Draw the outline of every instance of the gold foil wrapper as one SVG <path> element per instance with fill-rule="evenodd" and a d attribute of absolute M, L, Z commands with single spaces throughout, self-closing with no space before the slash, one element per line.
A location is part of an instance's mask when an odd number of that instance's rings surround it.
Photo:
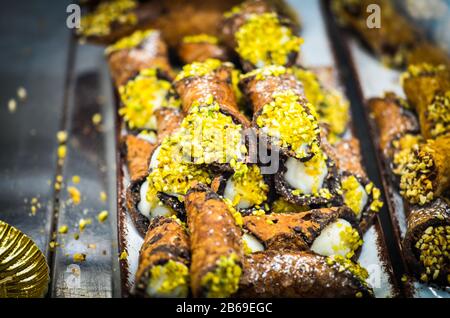
<path fill-rule="evenodd" d="M 49 281 L 49 268 L 44 255 L 32 240 L 17 229 L 0 220 L 0 298 L 35 298 L 42 297 L 46 294 Z"/>

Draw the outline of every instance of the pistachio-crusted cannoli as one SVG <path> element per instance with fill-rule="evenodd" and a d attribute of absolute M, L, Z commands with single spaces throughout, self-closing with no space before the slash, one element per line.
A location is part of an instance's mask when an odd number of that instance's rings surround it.
<path fill-rule="evenodd" d="M 168 59 L 168 54 L 166 44 L 162 41 L 160 31 L 152 29 L 149 30 L 137 31 L 129 36 L 121 39 L 117 42 L 106 49 L 106 52 L 112 77 L 117 87 L 124 85 L 132 78 L 139 74 L 142 70 L 150 68 L 158 70 L 159 76 L 170 80 L 173 76 L 173 72 Z"/>
<path fill-rule="evenodd" d="M 194 297 L 227 297 L 232 295 L 237 291 L 240 277 L 242 272 L 242 232 L 238 224 L 242 221 L 238 212 L 232 210 L 219 196 L 204 185 L 199 184 L 187 192 L 185 201 L 192 253 L 191 274 L 191 289 Z"/>
<path fill-rule="evenodd" d="M 321 124 L 325 124 L 328 128 L 328 139 L 330 143 L 334 143 L 339 140 L 342 135 L 347 131 L 350 119 L 349 103 L 337 89 L 333 88 L 325 88 L 319 80 L 318 76 L 312 71 L 297 67 L 293 67 L 292 70 L 295 76 L 303 85 L 305 96 L 309 103 L 313 105 L 317 114 L 317 118 Z"/>
<path fill-rule="evenodd" d="M 123 154 L 126 158 L 127 166 L 131 181 L 134 182 L 148 175 L 148 169 L 150 162 L 151 155 L 159 143 L 168 135 L 172 133 L 175 129 L 179 127 L 181 120 L 181 113 L 178 109 L 165 107 L 155 110 L 154 115 L 157 132 L 144 130 L 140 132 L 135 136 L 130 134 L 124 137 L 123 142 Z"/>
<path fill-rule="evenodd" d="M 450 133 L 450 69 L 444 65 L 434 66 L 427 64 L 421 64 L 417 65 L 410 65 L 407 71 L 402 76 L 402 82 L 405 93 L 408 99 L 418 116 L 422 135 L 426 139 L 435 138 Z"/>
<path fill-rule="evenodd" d="M 127 207 L 140 233 L 145 234 L 143 230 L 148 223 L 148 220 L 158 216 L 166 216 L 177 215 L 184 219 L 185 210 L 183 202 L 184 196 L 192 185 L 199 182 L 209 185 L 212 181 L 212 175 L 204 166 L 194 164 L 184 158 L 182 151 L 180 151 L 184 138 L 179 129 L 174 132 L 169 135 L 159 144 L 155 148 L 150 157 L 149 171 L 147 176 L 131 184 L 127 193 Z"/>
<path fill-rule="evenodd" d="M 247 255 L 244 259 L 243 272 L 236 297 L 253 298 L 272 298 L 277 297 L 300 298 L 350 298 L 373 297 L 373 292 L 366 282 L 368 274 L 365 269 L 349 260 L 338 256 L 326 257 L 307 252 L 289 252 L 266 251 Z"/>
<path fill-rule="evenodd" d="M 355 138 L 351 138 L 346 140 L 342 140 L 334 145 L 334 159 L 337 165 L 338 170 L 341 175 L 341 184 L 343 203 L 353 211 L 359 223 L 359 228 L 364 232 L 371 223 L 372 220 L 383 205 L 382 201 L 380 201 L 381 192 L 368 178 L 362 164 L 359 141 Z"/>
<path fill-rule="evenodd" d="M 339 179 L 334 161 L 330 157 L 326 148 L 322 145 L 325 141 L 321 139 L 321 130 L 313 106 L 306 101 L 301 83 L 297 80 L 290 70 L 280 66 L 271 66 L 255 70 L 243 76 L 241 84 L 244 93 L 251 103 L 254 111 L 253 125 L 260 135 L 267 137 L 271 150 L 280 153 L 279 168 L 275 175 L 275 186 L 278 193 L 291 203 L 299 205 L 330 205 L 340 203 L 340 197 L 338 193 Z"/>
<path fill-rule="evenodd" d="M 334 255 L 338 255 L 349 258 L 353 258 L 363 243 L 357 226 L 358 222 L 354 214 L 348 207 L 341 207 L 317 209 L 304 212 L 292 213 L 280 213 L 243 216 L 244 229 L 250 234 L 260 241 L 266 249 L 273 250 L 290 250 L 295 251 L 310 250 L 320 255 L 329 256 Z"/>
<path fill-rule="evenodd" d="M 222 61 L 226 61 L 230 60 L 229 55 L 226 49 L 219 43 L 219 39 L 214 36 L 206 34 L 199 34 L 197 35 L 192 35 L 184 37 L 178 47 L 178 54 L 180 58 L 184 64 L 189 64 L 195 62 L 203 62 L 210 58 L 217 59 Z"/>
<path fill-rule="evenodd" d="M 244 214 L 248 214 L 255 210 L 259 210 L 263 209 L 268 210 L 269 190 L 269 186 L 261 172 L 260 168 L 254 164 L 244 165 L 236 172 L 219 176 L 214 179 L 212 185 L 212 190 L 224 197 L 234 208 Z"/>
<path fill-rule="evenodd" d="M 355 32 L 366 46 L 382 59 L 383 62 L 394 67 L 401 67 L 407 64 L 407 57 L 408 53 L 420 40 L 420 34 L 402 15 L 398 13 L 393 3 L 388 0 L 365 0 L 361 1 L 347 0 L 341 1 L 332 1 L 331 6 L 339 22 Z M 373 11 L 367 9 L 376 6 L 379 8 L 380 17 L 379 26 L 368 27 L 368 23 L 372 23 L 376 22 L 373 18 Z"/>
<path fill-rule="evenodd" d="M 98 4 L 93 11 L 83 16 L 80 22 L 80 28 L 76 30 L 78 36 L 103 43 L 109 43 L 131 32 L 138 25 L 138 18 L 136 10 L 138 6 L 138 0 L 111 0 L 113 1 L 102 2 Z"/>
<path fill-rule="evenodd" d="M 450 286 L 450 207 L 443 199 L 439 198 L 421 207 L 416 206 L 411 209 L 407 221 L 407 231 L 403 243 L 404 254 L 410 268 L 417 277 L 424 282 L 433 282 L 445 286 Z"/>
<path fill-rule="evenodd" d="M 186 115 L 181 125 L 182 152 L 185 157 L 195 164 L 207 166 L 222 171 L 236 171 L 247 155 L 247 150 L 244 138 L 244 131 L 249 125 L 248 119 L 239 112 L 232 85 L 232 64 L 209 59 L 202 63 L 193 63 L 185 66 L 176 79 L 175 86 L 181 98 L 183 109 Z"/>
<path fill-rule="evenodd" d="M 408 135 L 410 136 L 417 135 L 419 128 L 417 120 L 413 113 L 402 105 L 402 100 L 398 98 L 392 93 L 388 93 L 384 98 L 371 98 L 368 102 L 368 106 L 370 111 L 370 115 L 374 120 L 376 124 L 379 136 L 378 141 L 380 150 L 383 154 L 386 160 L 392 161 L 395 153 L 397 152 L 396 147 L 396 143 L 403 138 L 409 139 Z"/>
<path fill-rule="evenodd" d="M 400 176 L 400 193 L 409 203 L 414 204 L 423 205 L 446 193 L 450 186 L 450 162 L 449 158 L 450 150 L 450 135 L 445 135 L 434 139 L 429 139 L 425 144 L 416 145 L 409 151 L 404 154 L 404 163 L 397 172 Z"/>
<path fill-rule="evenodd" d="M 152 220 L 149 227 L 142 246 L 140 252 L 138 269 L 136 273 L 135 286 L 135 292 L 138 296 L 160 298 L 158 297 L 173 298 L 188 297 L 189 287 L 189 270 L 190 258 L 189 239 L 184 225 L 180 220 L 175 217 L 164 217 L 160 216 Z"/>
<path fill-rule="evenodd" d="M 222 62 L 216 59 L 208 59 L 203 62 L 195 62 L 184 66 L 182 70 L 177 76 L 174 84 L 181 99 L 183 111 L 188 114 L 193 106 L 208 106 L 213 102 L 209 101 L 212 95 L 213 101 L 220 107 L 220 111 L 224 114 L 232 117 L 235 123 L 243 125 L 245 129 L 249 124 L 247 118 L 239 112 L 232 84 L 232 80 L 234 65 L 228 62 Z"/>
<path fill-rule="evenodd" d="M 275 64 L 278 65 L 291 66 L 295 62 L 303 40 L 295 35 L 291 21 L 283 18 L 278 15 L 272 7 L 263 1 L 246 1 L 241 5 L 224 14 L 223 31 L 223 37 L 230 48 L 236 51 L 241 60 L 244 70 L 249 71 L 253 69 Z"/>
<path fill-rule="evenodd" d="M 141 71 L 135 78 L 131 79 L 124 85 L 118 88 L 121 102 L 119 113 L 123 118 L 129 129 L 138 131 L 145 130 L 157 130 L 158 120 L 156 112 L 162 108 L 171 108 L 176 109 L 180 108 L 180 102 L 174 91 L 170 82 L 159 77 L 156 69 L 152 68 L 148 68 Z"/>
<path fill-rule="evenodd" d="M 220 20 L 224 12 L 240 2 L 240 0 L 216 1 L 193 0 L 187 1 L 180 0 L 160 1 L 149 0 L 145 1 L 135 0 L 111 0 L 107 1 L 102 1 L 89 13 L 83 16 L 81 20 L 81 28 L 77 30 L 79 36 L 95 43 L 109 44 L 129 34 L 138 29 L 144 29 L 149 27 L 161 29 L 165 39 L 171 47 L 175 47 L 185 35 L 209 32 L 215 35 L 220 34 L 217 21 Z"/>

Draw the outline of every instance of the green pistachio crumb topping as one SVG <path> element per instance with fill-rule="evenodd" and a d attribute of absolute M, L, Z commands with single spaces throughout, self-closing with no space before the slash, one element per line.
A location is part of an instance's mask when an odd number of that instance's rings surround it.
<path fill-rule="evenodd" d="M 183 37 L 182 42 L 185 43 L 205 43 L 214 44 L 214 45 L 218 43 L 218 38 L 214 36 L 206 34 L 198 34 L 194 35 L 191 35 Z"/>
<path fill-rule="evenodd" d="M 156 129 L 156 120 L 154 117 L 154 111 L 159 108 L 164 107 L 180 107 L 180 101 L 170 94 L 171 88 L 171 83 L 167 81 L 159 79 L 155 69 L 150 68 L 142 70 L 137 77 L 129 81 L 124 85 L 119 87 L 119 92 L 123 106 L 119 109 L 119 113 L 127 123 L 130 128 Z"/>
<path fill-rule="evenodd" d="M 450 133 L 450 91 L 448 91 L 442 95 L 437 95 L 434 100 L 427 108 L 426 116 L 428 121 L 432 124 L 431 135 L 433 138 Z"/>
<path fill-rule="evenodd" d="M 404 163 L 401 169 L 398 173 L 401 177 L 400 182 L 400 194 L 412 204 L 416 204 L 423 205 L 433 200 L 434 198 L 434 189 L 432 180 L 430 180 L 430 176 L 432 175 L 435 165 L 432 157 L 425 147 L 420 147 L 416 144 L 411 151 L 405 153 Z"/>
<path fill-rule="evenodd" d="M 294 35 L 291 29 L 282 25 L 277 15 L 273 13 L 265 13 L 258 15 L 251 15 L 243 26 L 241 26 L 235 35 L 237 46 L 236 50 L 242 59 L 248 61 L 257 67 L 274 64 L 279 65 L 285 65 L 288 63 L 289 55 L 300 50 L 300 46 L 304 40 Z"/>
<path fill-rule="evenodd" d="M 419 255 L 419 262 L 424 266 L 424 271 L 420 277 L 422 281 L 427 282 L 436 280 L 441 276 L 448 272 L 450 263 L 450 225 L 445 226 L 439 225 L 441 226 L 430 226 L 424 231 L 419 239 L 415 244 L 415 247 Z M 450 283 L 449 279 L 447 283 Z"/>
<path fill-rule="evenodd" d="M 144 30 L 146 31 L 140 30 L 136 31 L 129 36 L 122 38 L 115 43 L 111 45 L 106 48 L 105 53 L 108 55 L 116 51 L 127 49 L 130 49 L 136 47 L 142 43 L 142 41 L 150 36 L 155 33 L 155 30 L 149 29 L 151 30 Z"/>
<path fill-rule="evenodd" d="M 349 120 L 349 103 L 338 90 L 327 90 L 322 87 L 316 75 L 311 71 L 295 67 L 294 66 L 293 73 L 297 79 L 302 82 L 307 100 L 314 106 L 319 121 L 328 125 L 330 131 L 328 138 L 331 143 L 337 142 L 339 140 L 339 136 L 345 132 L 347 128 Z"/>
<path fill-rule="evenodd" d="M 263 110 L 257 119 L 257 125 L 270 136 L 277 140 L 280 146 L 291 148 L 295 153 L 296 157 L 300 159 L 307 157 L 310 151 L 317 154 L 320 150 L 318 143 L 319 141 L 320 128 L 316 119 L 312 114 L 307 111 L 309 107 L 302 104 L 298 96 L 289 90 L 274 93 L 272 102 L 263 106 Z"/>
<path fill-rule="evenodd" d="M 248 151 L 242 141 L 242 125 L 234 123 L 232 117 L 224 114 L 220 111 L 220 107 L 214 100 L 212 96 L 208 98 L 202 101 L 195 102 L 191 107 L 189 114 L 183 120 L 180 127 L 180 131 L 182 138 L 181 142 L 183 146 L 182 150 L 185 156 L 192 159 L 195 164 L 227 163 L 234 164 L 238 161 L 242 161 L 242 157 Z"/>
<path fill-rule="evenodd" d="M 242 272 L 241 267 L 237 264 L 238 260 L 238 256 L 234 253 L 233 253 L 228 256 L 221 256 L 215 265 L 217 266 L 215 270 L 206 274 L 201 280 L 201 284 L 207 291 L 207 297 L 212 298 L 223 298 L 228 297 L 233 294 L 237 291 L 239 282 Z"/>
<path fill-rule="evenodd" d="M 256 165 L 252 165 L 249 167 L 246 165 L 244 165 L 245 168 L 241 169 L 232 176 L 232 180 L 234 185 L 234 189 L 236 194 L 232 203 L 234 207 L 239 203 L 241 199 L 248 201 L 252 206 L 261 204 L 267 200 L 267 194 L 269 189 L 267 184 L 265 183 L 259 167 Z"/>
<path fill-rule="evenodd" d="M 114 23 L 133 26 L 137 23 L 137 15 L 131 11 L 137 7 L 137 0 L 114 0 L 112 1 L 104 2 L 100 3 L 94 12 L 82 17 L 80 23 L 80 29 L 77 30 L 77 33 L 85 37 L 94 36 L 105 36 L 111 34 L 111 28 Z"/>
<path fill-rule="evenodd" d="M 189 271 L 186 265 L 182 264 L 182 263 L 169 260 L 166 264 L 162 265 L 155 266 L 150 269 L 150 279 L 149 284 L 150 288 L 160 296 L 174 297 L 187 297 L 188 293 L 188 289 Z"/>
<path fill-rule="evenodd" d="M 357 215 L 359 215 L 361 211 L 360 210 L 361 202 L 363 197 L 363 193 L 361 190 L 361 186 L 359 182 L 355 176 L 352 175 L 342 179 L 341 184 L 343 191 L 344 203 Z"/>
<path fill-rule="evenodd" d="M 363 286 L 367 286 L 367 282 L 366 281 L 369 277 L 369 275 L 366 269 L 361 266 L 357 263 L 355 263 L 349 259 L 338 255 L 335 255 L 327 257 L 327 261 L 328 265 L 333 266 L 331 265 L 336 265 L 339 267 L 338 270 L 340 272 L 348 271 L 349 272 L 359 280 L 363 285 Z"/>
<path fill-rule="evenodd" d="M 203 62 L 194 62 L 190 64 L 185 65 L 182 69 L 177 75 L 175 81 L 178 81 L 190 77 L 196 76 L 201 77 L 210 74 L 221 66 L 222 66 L 222 62 L 217 59 L 208 59 Z"/>
<path fill-rule="evenodd" d="M 178 131 L 173 134 L 165 138 L 161 144 L 157 158 L 158 166 L 152 170 L 147 178 L 149 185 L 148 191 L 146 197 L 150 203 L 158 202 L 157 197 L 158 192 L 168 193 L 181 196 L 185 195 L 195 182 L 199 182 L 209 186 L 212 181 L 209 172 L 198 165 L 192 164 L 189 160 L 185 160 L 180 149 L 183 137 Z"/>

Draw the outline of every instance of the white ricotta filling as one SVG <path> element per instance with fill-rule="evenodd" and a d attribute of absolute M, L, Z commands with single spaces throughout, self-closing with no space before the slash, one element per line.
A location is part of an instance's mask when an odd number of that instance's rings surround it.
<path fill-rule="evenodd" d="M 291 157 L 285 163 L 287 170 L 284 175 L 284 177 L 287 182 L 292 188 L 300 190 L 304 194 L 312 194 L 314 190 L 316 191 L 322 188 L 325 179 L 328 173 L 327 165 L 325 160 L 321 162 L 320 167 L 318 167 L 314 174 L 310 174 L 308 170 L 311 170 L 305 164 L 305 163 L 295 158 Z"/>
<path fill-rule="evenodd" d="M 224 197 L 228 199 L 233 203 L 237 194 L 235 191 L 234 183 L 231 179 L 227 180 L 224 192 Z M 238 209 L 244 209 L 249 208 L 253 205 L 250 202 L 241 196 L 238 203 L 234 206 Z"/>
<path fill-rule="evenodd" d="M 251 253 L 260 252 L 260 251 L 264 251 L 265 249 L 261 242 L 254 236 L 250 234 L 246 233 L 244 233 L 242 238 L 251 251 Z"/>
<path fill-rule="evenodd" d="M 138 204 L 138 209 L 140 213 L 150 219 L 159 216 L 170 216 L 174 214 L 172 210 L 157 199 L 153 202 L 149 202 L 147 199 L 147 195 L 149 184 L 147 180 L 141 185 L 140 192 L 140 200 Z"/>
<path fill-rule="evenodd" d="M 351 251 L 351 247 L 349 243 L 344 240 L 345 237 L 344 232 L 352 229 L 351 225 L 348 221 L 339 218 L 334 222 L 325 227 L 317 238 L 316 238 L 311 246 L 311 250 L 316 253 L 320 255 L 326 256 L 339 255 L 344 257 Z"/>

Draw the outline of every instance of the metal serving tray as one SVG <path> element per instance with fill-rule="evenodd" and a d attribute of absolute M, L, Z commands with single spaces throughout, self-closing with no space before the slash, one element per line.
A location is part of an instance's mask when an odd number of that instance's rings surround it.
<path fill-rule="evenodd" d="M 385 194 L 387 207 L 392 224 L 392 232 L 398 253 L 405 275 L 401 281 L 402 287 L 405 297 L 426 298 L 450 298 L 450 287 L 445 289 L 422 283 L 409 274 L 406 261 L 403 257 L 403 248 L 402 243 L 406 230 L 406 217 L 402 198 L 398 191 L 398 186 L 393 182 L 389 167 L 389 163 L 384 160 L 379 151 L 378 142 L 379 137 L 377 131 L 375 122 L 369 115 L 369 110 L 367 106 L 367 100 L 374 97 L 379 97 L 383 96 L 385 92 L 393 92 L 401 97 L 405 96 L 399 80 L 400 79 L 401 71 L 388 68 L 384 65 L 372 54 L 356 39 L 352 37 L 345 31 L 340 29 L 327 8 L 328 21 L 333 25 L 332 27 L 335 31 L 334 35 L 338 38 L 340 43 L 339 48 L 344 55 L 346 55 L 348 69 L 355 81 L 356 85 L 353 85 L 360 100 L 360 111 L 363 115 L 364 119 L 367 124 L 365 128 L 366 132 L 370 137 L 373 146 L 376 150 L 376 154 L 374 158 L 381 174 L 382 182 Z"/>
<path fill-rule="evenodd" d="M 302 63 L 309 68 L 331 68 L 337 71 L 337 64 L 329 38 L 320 1 L 293 1 L 287 1 L 298 13 L 302 22 L 302 37 L 306 40 L 301 50 Z M 120 261 L 122 296 L 129 296 L 134 284 L 134 278 L 138 265 L 139 250 L 142 244 L 143 240 L 135 228 L 125 206 L 125 194 L 129 181 L 124 161 L 117 150 L 117 160 L 118 174 L 117 178 L 118 216 L 119 249 L 127 252 L 128 257 Z M 359 262 L 369 270 L 369 282 L 374 286 L 375 297 L 394 297 L 399 296 L 400 292 L 397 286 L 379 218 L 377 217 L 374 223 L 364 235 L 364 243 Z M 125 133 L 119 118 L 117 118 L 117 139 Z M 378 172 L 368 169 L 368 175 L 372 178 Z M 353 123 L 361 124 L 360 118 L 353 117 Z M 365 158 L 366 163 L 371 158 Z M 379 213 L 386 213 L 385 209 Z"/>

